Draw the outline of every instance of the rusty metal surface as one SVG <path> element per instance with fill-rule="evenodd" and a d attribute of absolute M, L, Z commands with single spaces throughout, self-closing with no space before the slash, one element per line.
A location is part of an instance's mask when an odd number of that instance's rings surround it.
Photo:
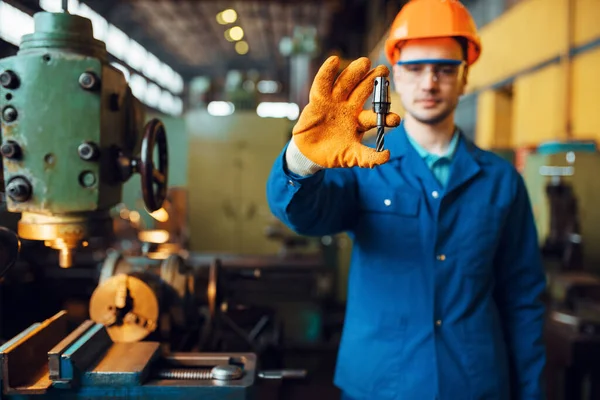
<path fill-rule="evenodd" d="M 0 347 L 0 364 L 2 368 L 2 374 L 3 394 L 19 393 L 24 394 L 37 394 L 44 393 L 51 385 L 48 370 L 48 351 L 61 341 L 67 333 L 67 323 L 66 312 L 62 311 L 41 323 L 34 324 L 22 334 L 17 336 Z"/>
<path fill-rule="evenodd" d="M 132 276 L 121 274 L 107 279 L 96 288 L 90 300 L 89 310 L 91 319 L 96 322 L 105 325 L 112 340 L 117 343 L 134 342 L 144 339 L 156 329 L 159 316 L 159 306 L 157 297 L 153 290 L 142 280 Z"/>

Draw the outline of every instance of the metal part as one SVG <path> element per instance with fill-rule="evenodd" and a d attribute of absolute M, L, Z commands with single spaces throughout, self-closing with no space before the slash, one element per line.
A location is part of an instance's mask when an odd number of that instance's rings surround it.
<path fill-rule="evenodd" d="M 390 107 L 389 86 L 389 82 L 386 77 L 376 77 L 374 81 L 373 102 L 373 110 L 377 115 L 376 151 L 381 152 L 384 148 L 384 142 L 385 124 L 386 114 L 389 113 Z"/>
<path fill-rule="evenodd" d="M 163 370 L 159 370 L 156 375 L 160 379 L 165 379 L 188 380 L 207 380 L 212 379 L 211 369 L 165 369 Z"/>
<path fill-rule="evenodd" d="M 78 148 L 78 153 L 81 159 L 87 161 L 92 161 L 97 159 L 100 155 L 98 147 L 95 143 L 91 142 L 87 142 L 81 144 Z"/>
<path fill-rule="evenodd" d="M 291 369 L 289 370 L 271 370 L 259 371 L 258 376 L 262 379 L 303 379 L 307 377 L 307 370 L 295 370 Z"/>
<path fill-rule="evenodd" d="M 21 238 L 29 240 L 37 240 L 44 241 L 47 246 L 59 251 L 59 265 L 64 268 L 69 268 L 72 264 L 72 254 L 82 240 L 87 237 L 102 236 L 106 236 L 108 232 L 112 232 L 112 220 L 108 210 L 104 211 L 81 213 L 74 213 L 54 215 L 47 215 L 31 212 L 23 212 L 21 218 L 18 223 L 18 232 Z"/>
<path fill-rule="evenodd" d="M 64 327 L 66 312 L 61 312 L 49 320 L 34 325 L 8 342 L 0 348 L 0 357 L 2 368 L 3 399 L 11 399 L 13 394 L 52 399 L 109 399 L 144 398 L 178 400 L 194 398 L 243 400 L 251 397 L 256 377 L 256 355 L 249 353 L 173 353 L 161 354 L 159 342 L 111 343 L 104 326 L 88 320 L 69 334 Z"/>
<path fill-rule="evenodd" d="M 17 119 L 18 115 L 18 114 L 17 110 L 13 107 L 12 106 L 8 106 L 3 109 L 2 117 L 3 116 L 4 121 L 9 122 L 13 122 Z"/>
<path fill-rule="evenodd" d="M 0 75 L 0 85 L 5 88 L 8 89 L 14 89 L 18 88 L 20 83 L 18 77 L 14 72 L 10 70 L 5 70 L 7 71 L 3 71 Z"/>
<path fill-rule="evenodd" d="M 66 312 L 62 311 L 51 318 L 41 323 L 36 323 L 0 347 L 0 358 L 2 389 L 3 394 L 41 394 L 52 385 L 48 375 L 44 373 L 47 367 L 48 353 L 67 333 Z"/>
<path fill-rule="evenodd" d="M 243 375 L 243 370 L 239 366 L 228 364 L 230 365 L 223 365 L 215 366 L 210 372 L 212 378 L 219 380 L 227 380 L 240 379 Z"/>
<path fill-rule="evenodd" d="M 95 73 L 91 72 L 85 72 L 80 75 L 79 79 L 79 83 L 82 88 L 86 90 L 94 90 L 98 88 L 100 84 L 99 80 Z"/>
<path fill-rule="evenodd" d="M 110 64 L 104 42 L 95 39 L 91 21 L 78 15 L 41 12 L 34 15 L 34 33 L 23 36 L 18 54 L 0 60 L 0 99 L 3 164 L 3 173 L 7 186 L 7 212 L 22 214 L 22 219 L 18 226 L 18 234 L 25 239 L 44 241 L 48 246 L 60 250 L 59 262 L 62 267 L 71 267 L 73 253 L 79 245 L 95 237 L 108 237 L 114 233 L 109 211 L 122 200 L 123 183 L 135 172 L 141 172 L 144 198 L 150 211 L 160 208 L 166 194 L 168 166 L 167 141 L 163 124 L 157 119 L 148 122 L 143 136 L 144 118 L 143 106 L 133 95 L 122 72 Z M 159 166 L 155 169 L 152 160 L 156 146 L 159 154 Z M 123 173 L 123 165 L 128 165 L 129 173 Z"/>
<path fill-rule="evenodd" d="M 168 179 L 168 152 L 166 135 L 164 125 L 160 121 L 155 119 L 149 122 L 146 126 L 142 146 L 141 155 L 138 166 L 142 184 L 142 193 L 146 207 L 150 213 L 159 209 L 166 198 Z M 158 170 L 154 165 L 154 152 L 155 146 L 158 150 L 158 155 L 159 165 Z"/>
<path fill-rule="evenodd" d="M 0 153 L 4 158 L 13 159 L 18 159 L 21 157 L 22 153 L 21 149 L 18 143 L 14 141 L 10 140 L 2 144 L 0 148 Z"/>
<path fill-rule="evenodd" d="M 6 191 L 9 198 L 15 202 L 24 202 L 28 200 L 31 196 L 32 189 L 31 185 L 27 179 L 21 176 L 17 176 L 12 178 L 6 185 Z"/>
<path fill-rule="evenodd" d="M 107 279 L 96 288 L 91 297 L 89 308 L 90 318 L 96 322 L 105 325 L 112 340 L 121 343 L 128 343 L 140 341 L 156 330 L 159 316 L 159 303 L 156 295 L 150 286 L 140 279 L 126 274 L 120 274 Z"/>

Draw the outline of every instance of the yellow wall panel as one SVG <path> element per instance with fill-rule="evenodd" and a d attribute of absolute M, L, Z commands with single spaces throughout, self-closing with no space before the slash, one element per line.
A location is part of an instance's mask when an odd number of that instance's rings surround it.
<path fill-rule="evenodd" d="M 512 124 L 513 104 L 512 99 L 507 91 L 495 90 L 487 90 L 479 94 L 477 108 L 476 142 L 480 147 L 490 149 L 505 149 L 512 147 Z"/>
<path fill-rule="evenodd" d="M 493 90 L 487 90 L 479 93 L 477 104 L 477 113 L 476 130 L 477 134 L 475 138 L 475 142 L 479 147 L 489 149 L 494 147 L 494 137 L 495 133 L 494 130 L 495 98 L 494 100 L 495 95 Z"/>
<path fill-rule="evenodd" d="M 533 73 L 522 76 L 515 80 L 513 88 L 514 92 L 513 105 L 513 137 L 515 146 L 534 145 L 543 141 L 564 139 L 566 135 L 565 130 L 564 94 L 564 79 L 562 66 L 554 65 Z"/>
<path fill-rule="evenodd" d="M 600 49 L 596 49 L 587 53 L 581 55 L 575 58 L 572 66 L 573 78 L 573 130 L 574 136 L 584 139 L 593 138 L 600 141 L 600 115 L 598 101 L 597 97 L 600 92 L 600 74 L 598 73 L 600 65 Z"/>
<path fill-rule="evenodd" d="M 566 41 L 566 20 L 565 15 L 567 0 L 526 0 L 513 7 L 493 22 L 485 26 L 481 31 L 483 51 L 480 60 L 473 67 L 470 75 L 469 92 L 494 83 L 513 75 L 518 72 L 558 55 L 564 50 Z"/>
<path fill-rule="evenodd" d="M 579 46 L 597 38 L 600 37 L 600 25 L 598 22 L 600 15 L 600 0 L 571 0 L 575 2 L 575 21 L 573 33 L 574 35 L 573 39 L 575 46 Z"/>

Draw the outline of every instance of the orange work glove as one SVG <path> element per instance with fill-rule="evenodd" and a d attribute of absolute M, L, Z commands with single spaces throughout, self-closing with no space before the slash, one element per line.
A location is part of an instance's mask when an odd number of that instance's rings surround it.
<path fill-rule="evenodd" d="M 314 163 L 326 168 L 352 167 L 356 166 L 372 168 L 388 161 L 390 156 L 389 149 L 379 152 L 361 143 L 364 133 L 376 126 L 376 113 L 371 110 L 364 110 L 363 106 L 372 93 L 375 77 L 390 75 L 387 66 L 381 65 L 371 70 L 371 61 L 365 57 L 354 60 L 335 80 L 339 67 L 339 58 L 333 55 L 325 61 L 315 76 L 309 95 L 309 103 L 303 110 L 292 132 L 294 142 L 302 154 Z M 385 124 L 389 127 L 399 126 L 400 118 L 396 113 L 387 113 Z"/>

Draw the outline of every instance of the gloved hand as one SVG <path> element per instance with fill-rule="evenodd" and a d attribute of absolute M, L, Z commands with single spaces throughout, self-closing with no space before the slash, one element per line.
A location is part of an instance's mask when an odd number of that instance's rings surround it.
<path fill-rule="evenodd" d="M 374 77 L 390 75 L 387 66 L 381 65 L 371 70 L 371 61 L 364 57 L 353 61 L 335 80 L 339 67 L 339 58 L 333 55 L 325 61 L 317 73 L 310 91 L 309 103 L 303 110 L 292 132 L 295 145 L 306 158 L 324 168 L 352 167 L 356 166 L 372 168 L 388 161 L 390 156 L 389 150 L 378 152 L 374 149 L 362 144 L 361 140 L 365 132 L 376 127 L 376 114 L 371 110 L 364 110 L 363 106 L 373 92 Z M 385 124 L 389 127 L 399 126 L 400 118 L 396 113 L 387 113 Z"/>

